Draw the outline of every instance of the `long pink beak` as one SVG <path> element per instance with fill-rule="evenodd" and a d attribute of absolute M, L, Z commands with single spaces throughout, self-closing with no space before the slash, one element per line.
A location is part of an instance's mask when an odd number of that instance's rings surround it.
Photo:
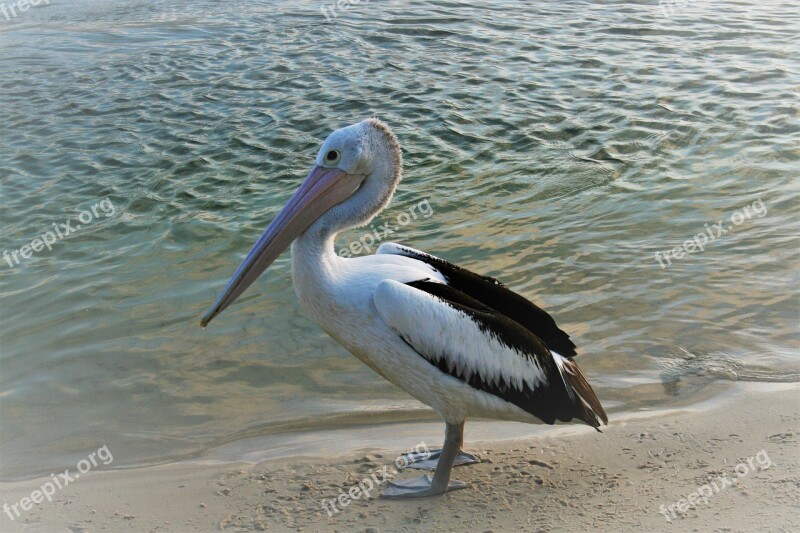
<path fill-rule="evenodd" d="M 302 184 L 276 218 L 267 228 L 238 268 L 225 289 L 201 321 L 202 328 L 235 301 L 278 257 L 301 234 L 324 213 L 353 194 L 363 182 L 365 176 L 348 174 L 341 170 L 315 166 Z"/>

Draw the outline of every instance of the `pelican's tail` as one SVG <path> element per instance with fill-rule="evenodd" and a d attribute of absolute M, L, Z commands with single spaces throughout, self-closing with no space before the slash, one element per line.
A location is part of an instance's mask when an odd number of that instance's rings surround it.
<path fill-rule="evenodd" d="M 566 386 L 571 397 L 575 400 L 575 404 L 578 410 L 576 417 L 582 420 L 599 431 L 600 421 L 606 426 L 608 423 L 608 418 L 600 402 L 595 393 L 578 366 L 572 359 L 568 359 L 556 354 L 554 354 Z"/>

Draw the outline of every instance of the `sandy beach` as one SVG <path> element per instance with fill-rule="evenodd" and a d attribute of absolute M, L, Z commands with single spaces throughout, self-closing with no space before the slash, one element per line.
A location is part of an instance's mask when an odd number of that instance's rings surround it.
<path fill-rule="evenodd" d="M 795 385 L 742 385 L 711 404 L 691 409 L 613 417 L 601 435 L 588 428 L 556 427 L 544 437 L 496 442 L 467 432 L 467 449 L 480 455 L 482 463 L 454 469 L 454 477 L 470 484 L 466 489 L 428 500 L 392 501 L 377 498 L 385 473 L 394 476 L 396 451 L 367 449 L 336 457 L 298 457 L 247 464 L 186 463 L 131 469 L 91 472 L 12 521 L 3 516 L 2 531 L 361 531 L 366 532 L 469 531 L 766 531 L 787 532 L 800 530 L 800 455 L 798 451 L 800 388 Z M 46 478 L 0 485 L 3 502 L 18 502 L 50 479 Z M 407 469 L 396 474 L 400 478 L 419 474 Z"/>

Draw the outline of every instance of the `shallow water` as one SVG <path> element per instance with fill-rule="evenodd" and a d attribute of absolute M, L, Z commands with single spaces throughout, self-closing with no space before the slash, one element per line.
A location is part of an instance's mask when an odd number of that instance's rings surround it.
<path fill-rule="evenodd" d="M 331 130 L 375 114 L 392 125 L 404 148 L 405 176 L 394 202 L 375 222 L 397 227 L 390 240 L 404 242 L 501 280 L 549 310 L 578 345 L 581 364 L 611 415 L 702 402 L 737 380 L 775 382 L 799 380 L 798 209 L 800 16 L 793 2 L 688 2 L 666 18 L 655 2 L 409 2 L 358 3 L 329 23 L 316 2 L 53 1 L 0 23 L 2 249 L 12 253 L 70 219 L 73 233 L 12 266 L 0 261 L 0 438 L 2 479 L 23 478 L 71 466 L 105 443 L 114 454 L 114 467 L 196 458 L 259 437 L 291 453 L 299 436 L 311 448 L 371 445 L 363 430 L 352 436 L 346 429 L 435 419 L 433 413 L 372 373 L 305 318 L 294 298 L 286 253 L 238 303 L 204 331 L 197 324 L 251 245 L 309 170 L 319 144 Z M 731 230 L 662 269 L 656 257 L 719 222 Z M 431 213 L 399 225 L 397 217 L 427 199 Z M 340 236 L 343 248 L 370 228 Z"/>

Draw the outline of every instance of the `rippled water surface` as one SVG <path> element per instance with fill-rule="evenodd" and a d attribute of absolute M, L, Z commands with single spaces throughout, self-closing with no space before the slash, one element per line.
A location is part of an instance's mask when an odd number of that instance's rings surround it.
<path fill-rule="evenodd" d="M 435 418 L 430 411 L 368 370 L 305 317 L 294 299 L 287 254 L 241 300 L 204 331 L 197 324 L 243 256 L 310 168 L 320 142 L 332 130 L 375 114 L 392 125 L 404 148 L 405 178 L 392 206 L 377 219 L 396 227 L 392 238 L 501 279 L 551 312 L 579 346 L 580 362 L 612 415 L 693 403 L 714 396 L 735 380 L 792 381 L 799 379 L 798 221 L 800 12 L 794 2 L 681 2 L 667 18 L 655 2 L 373 2 L 354 5 L 329 22 L 316 2 L 54 1 L 0 22 L 0 176 L 2 180 L 2 248 L 11 254 L 69 219 L 74 232 L 16 264 L 0 261 L 0 441 L 3 479 L 33 476 L 69 466 L 106 443 L 114 454 L 114 467 L 195 457 L 257 436 L 279 447 L 299 432 L 322 450 L 331 439 L 348 440 L 346 428 Z M 660 266 L 654 252 L 671 250 L 721 221 L 727 232 L 699 250 Z M 433 213 L 400 226 L 397 217 L 427 198 Z M 353 231 L 339 238 L 343 247 L 364 233 Z"/>

